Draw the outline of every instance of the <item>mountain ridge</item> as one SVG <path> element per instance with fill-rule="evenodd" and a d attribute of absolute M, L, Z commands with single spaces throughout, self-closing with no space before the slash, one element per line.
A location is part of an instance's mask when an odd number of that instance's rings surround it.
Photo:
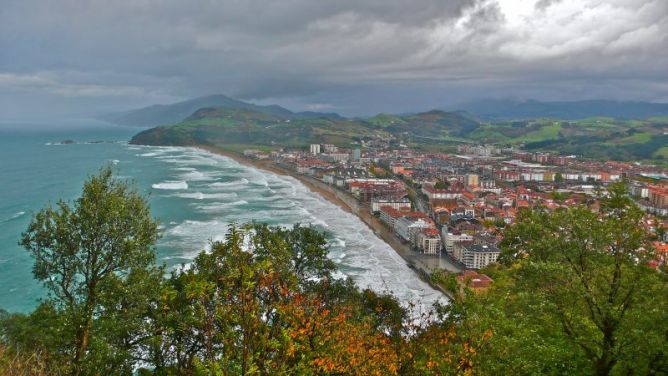
<path fill-rule="evenodd" d="M 157 104 L 127 111 L 106 114 L 99 116 L 100 119 L 118 125 L 142 127 L 150 127 L 170 125 L 181 122 L 201 108 L 248 109 L 286 119 L 298 118 L 303 119 L 324 117 L 343 118 L 336 113 L 304 112 L 294 112 L 278 105 L 258 105 L 242 101 L 221 94 L 217 94 L 190 99 L 170 104 Z"/>
<path fill-rule="evenodd" d="M 473 113 L 482 119 L 491 120 L 523 120 L 541 118 L 550 118 L 562 120 L 578 120 L 593 117 L 611 117 L 619 119 L 643 119 L 656 116 L 668 116 L 668 103 L 661 103 L 633 101 L 595 100 L 567 101 L 550 101 L 498 99 L 483 99 L 458 105 L 457 109 Z"/>

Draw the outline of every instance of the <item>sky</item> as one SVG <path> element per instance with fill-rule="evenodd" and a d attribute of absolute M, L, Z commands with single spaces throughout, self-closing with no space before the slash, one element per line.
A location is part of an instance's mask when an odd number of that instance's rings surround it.
<path fill-rule="evenodd" d="M 438 108 L 452 108 L 469 101 L 492 98 L 551 100 L 607 99 L 668 102 L 668 0 L 397 0 L 89 0 L 0 0 L 0 122 L 81 117 L 219 93 L 263 104 L 280 104 L 294 110 L 329 111 L 358 116 L 381 112 L 400 113 Z"/>

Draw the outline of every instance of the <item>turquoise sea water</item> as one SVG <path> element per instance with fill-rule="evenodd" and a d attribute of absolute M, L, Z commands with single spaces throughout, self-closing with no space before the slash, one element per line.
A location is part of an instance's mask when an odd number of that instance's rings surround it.
<path fill-rule="evenodd" d="M 297 223 L 309 223 L 327 232 L 331 247 L 330 256 L 338 265 L 340 274 L 351 276 L 359 285 L 393 293 L 403 301 L 420 301 L 426 306 L 443 297 L 420 280 L 398 255 L 357 218 L 311 192 L 296 180 L 242 165 L 230 159 L 192 148 L 164 147 L 143 147 L 128 145 L 127 141 L 138 129 L 97 126 L 91 130 L 22 133 L 18 132 L 0 132 L 0 307 L 10 311 L 29 312 L 46 292 L 32 276 L 30 255 L 17 244 L 32 215 L 50 202 L 54 203 L 60 199 L 72 200 L 79 196 L 83 181 L 106 164 L 113 164 L 119 178 L 132 180 L 140 192 L 148 196 L 153 215 L 160 219 L 163 236 L 157 246 L 158 262 L 174 267 L 190 262 L 199 251 L 207 249 L 210 241 L 222 239 L 231 220 L 241 223 L 253 220 L 287 226 Z M 76 143 L 63 145 L 58 142 L 71 138 Z"/>

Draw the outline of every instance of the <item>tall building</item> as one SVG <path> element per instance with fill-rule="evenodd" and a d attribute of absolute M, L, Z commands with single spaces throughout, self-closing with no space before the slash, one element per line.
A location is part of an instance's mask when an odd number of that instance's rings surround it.
<path fill-rule="evenodd" d="M 355 161 L 359 161 L 361 158 L 361 150 L 358 148 L 354 149 L 353 148 L 352 155 L 352 160 Z"/>
<path fill-rule="evenodd" d="M 479 185 L 479 178 L 477 174 L 467 174 L 466 177 L 466 185 L 469 187 L 478 187 Z"/>
<path fill-rule="evenodd" d="M 311 154 L 316 155 L 320 154 L 320 144 L 311 144 L 310 146 L 310 150 Z"/>

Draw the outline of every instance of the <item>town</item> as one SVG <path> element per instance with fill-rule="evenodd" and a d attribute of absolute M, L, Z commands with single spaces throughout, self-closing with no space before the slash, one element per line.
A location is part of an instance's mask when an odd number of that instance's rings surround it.
<path fill-rule="evenodd" d="M 421 152 L 401 146 L 397 148 L 378 140 L 373 142 L 363 143 L 361 148 L 348 149 L 329 144 L 311 144 L 308 150 L 281 149 L 276 151 L 244 150 L 244 156 L 256 160 L 265 160 L 324 186 L 355 209 L 355 213 L 373 228 L 371 221 L 379 221 L 393 239 L 375 232 L 395 247 L 411 266 L 427 277 L 436 271 L 459 273 L 461 282 L 464 278 L 472 289 L 485 289 L 493 280 L 478 271 L 496 262 L 501 252 L 498 245 L 502 238 L 502 229 L 515 221 L 520 210 L 531 208 L 550 210 L 586 203 L 592 210 L 597 210 L 599 197 L 605 194 L 607 185 L 625 180 L 636 203 L 647 213 L 644 224 L 649 232 L 656 235 L 655 247 L 658 255 L 652 266 L 657 267 L 666 262 L 668 251 L 668 175 L 663 167 L 609 161 L 603 162 L 541 152 L 528 152 L 512 148 L 503 148 L 493 145 L 462 144 L 452 154 Z"/>

